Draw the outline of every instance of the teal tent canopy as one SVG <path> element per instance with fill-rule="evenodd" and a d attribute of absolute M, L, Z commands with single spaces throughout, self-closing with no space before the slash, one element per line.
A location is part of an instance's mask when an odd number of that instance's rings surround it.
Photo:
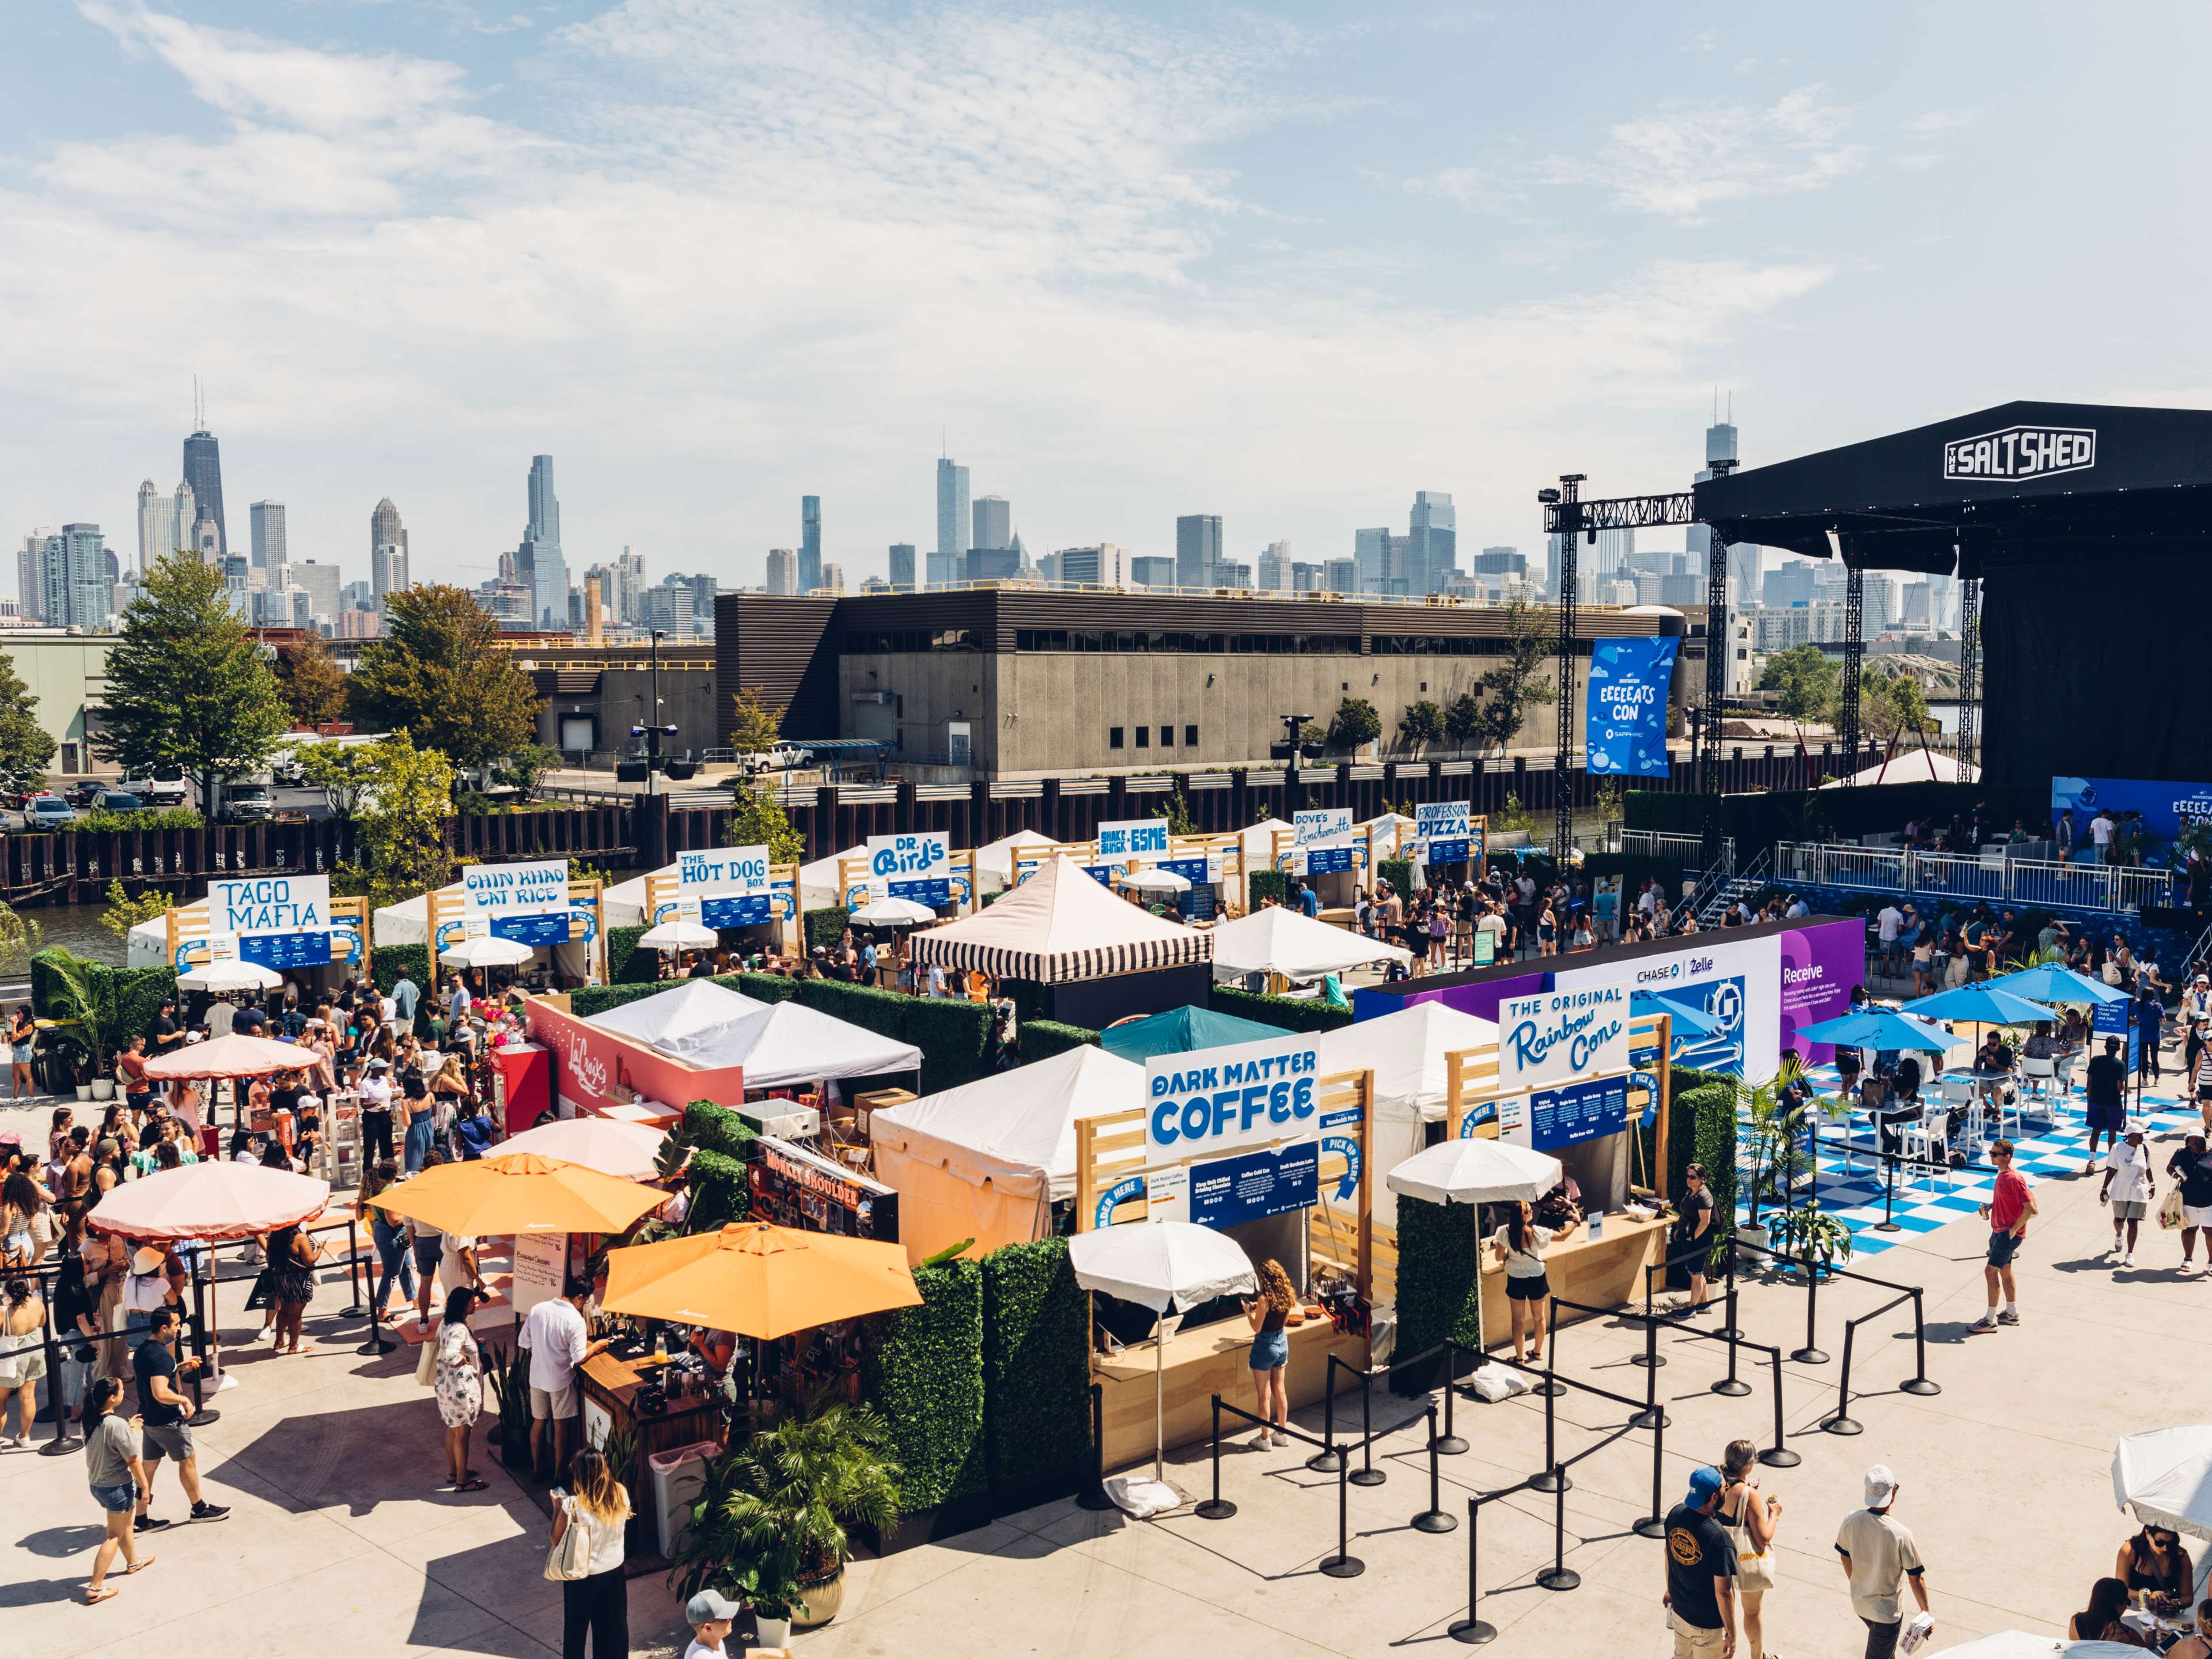
<path fill-rule="evenodd" d="M 1101 1047 L 1120 1058 L 1139 1064 L 1153 1056 L 1280 1038 L 1287 1034 L 1282 1028 L 1194 1006 L 1188 1006 L 1114 1025 L 1100 1034 Z"/>

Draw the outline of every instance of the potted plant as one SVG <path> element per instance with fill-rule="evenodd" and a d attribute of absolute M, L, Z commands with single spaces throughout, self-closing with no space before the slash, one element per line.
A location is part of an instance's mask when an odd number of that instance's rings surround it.
<path fill-rule="evenodd" d="M 732 1500 L 741 1490 L 739 1468 L 734 1453 L 709 1460 L 702 1473 L 701 1491 L 691 1506 L 691 1518 L 672 1565 L 668 1578 L 679 1602 L 709 1587 L 751 1607 L 756 1622 L 756 1646 L 774 1649 L 787 1645 L 793 1610 L 805 1604 L 797 1585 L 799 1557 L 796 1547 L 784 1546 L 749 1553 L 738 1522 L 733 1518 Z"/>
<path fill-rule="evenodd" d="M 497 1408 L 497 1423 L 492 1435 L 498 1445 L 502 1463 L 510 1469 L 527 1469 L 531 1467 L 528 1377 L 530 1360 L 526 1351 L 486 1340 L 483 1345 L 484 1359 L 483 1376 L 492 1391 Z"/>
<path fill-rule="evenodd" d="M 1854 1249 L 1853 1238 L 1848 1225 L 1838 1217 L 1805 1205 L 1777 1212 L 1771 1220 L 1777 1249 L 1824 1267 L 1833 1267 L 1850 1259 Z M 1801 1267 L 1791 1270 L 1802 1276 L 1806 1270 Z"/>
<path fill-rule="evenodd" d="M 1756 1085 L 1738 1082 L 1738 1115 L 1743 1125 L 1747 1164 L 1748 1210 L 1747 1221 L 1736 1229 L 1737 1238 L 1763 1249 L 1769 1246 L 1770 1232 L 1759 1219 L 1762 1200 L 1771 1197 L 1784 1210 L 1789 1206 L 1797 1165 L 1797 1139 L 1806 1122 L 1810 1101 L 1799 1098 L 1796 1092 L 1801 1070 L 1794 1057 L 1785 1060 L 1773 1079 Z"/>
<path fill-rule="evenodd" d="M 97 1097 L 112 1098 L 113 1089 L 112 1078 L 104 1076 L 106 1044 L 105 1041 L 107 1010 L 102 1006 L 101 986 L 91 974 L 96 964 L 56 952 L 47 959 L 65 994 L 83 1046 L 72 1067 L 76 1096 L 80 1101 L 94 1097 L 100 1083 L 105 1082 L 106 1090 Z M 102 969 L 102 979 L 112 982 Z"/>

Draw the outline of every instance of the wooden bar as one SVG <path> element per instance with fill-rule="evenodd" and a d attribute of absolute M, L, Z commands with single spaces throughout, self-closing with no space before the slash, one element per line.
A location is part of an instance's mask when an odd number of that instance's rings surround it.
<path fill-rule="evenodd" d="M 635 1397 L 654 1370 L 649 1356 L 636 1361 L 626 1361 L 603 1352 L 587 1359 L 580 1369 L 587 1434 L 597 1412 L 605 1412 L 617 1427 L 633 1426 L 638 1441 L 638 1467 L 631 1478 L 634 1504 L 647 1477 L 644 1461 L 658 1452 L 703 1441 L 720 1440 L 721 1418 L 719 1402 L 712 1395 L 672 1401 L 664 1413 L 641 1416 L 633 1409 Z"/>
<path fill-rule="evenodd" d="M 1212 1395 L 1250 1412 L 1255 1408 L 1255 1393 L 1247 1361 L 1253 1335 L 1243 1319 L 1235 1318 L 1181 1332 L 1169 1340 L 1164 1352 L 1164 1443 L 1169 1449 L 1205 1439 L 1212 1432 Z M 1095 1356 L 1093 1372 L 1103 1391 L 1104 1465 L 1109 1471 L 1150 1458 L 1155 1443 L 1155 1346 L 1148 1340 L 1113 1356 Z M 1319 1401 L 1327 1386 L 1329 1352 L 1363 1371 L 1369 1363 L 1366 1339 L 1340 1333 L 1326 1317 L 1287 1329 L 1290 1355 L 1285 1380 L 1290 1406 L 1296 1408 Z M 1224 1431 L 1254 1432 L 1246 1424 L 1224 1417 Z"/>
<path fill-rule="evenodd" d="M 1553 1295 L 1606 1308 L 1642 1306 L 1644 1267 L 1663 1259 L 1670 1221 L 1662 1218 L 1640 1221 L 1622 1213 L 1604 1216 L 1601 1238 L 1591 1241 L 1586 1222 L 1555 1237 L 1545 1249 L 1546 1275 Z M 1486 1346 L 1510 1342 L 1511 1331 L 1503 1263 L 1498 1261 L 1486 1238 L 1482 1243 L 1480 1298 L 1484 1340 Z"/>

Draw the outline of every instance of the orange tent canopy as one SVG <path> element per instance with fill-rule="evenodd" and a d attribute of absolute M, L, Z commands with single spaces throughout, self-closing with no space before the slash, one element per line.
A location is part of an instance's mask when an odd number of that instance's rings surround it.
<path fill-rule="evenodd" d="M 448 1233 L 473 1237 L 555 1233 L 618 1233 L 669 1199 L 666 1192 L 574 1164 L 532 1153 L 514 1153 L 431 1168 L 392 1186 L 370 1200 L 392 1214 L 413 1218 Z"/>
<path fill-rule="evenodd" d="M 868 1314 L 922 1303 L 902 1245 L 750 1223 L 726 1225 L 717 1231 L 617 1249 L 608 1254 L 605 1310 L 718 1328 L 765 1340 Z"/>

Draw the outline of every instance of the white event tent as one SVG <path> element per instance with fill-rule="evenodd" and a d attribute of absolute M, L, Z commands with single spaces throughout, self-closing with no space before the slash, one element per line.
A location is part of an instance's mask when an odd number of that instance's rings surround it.
<path fill-rule="evenodd" d="M 1022 848 L 1054 845 L 1051 838 L 1031 830 L 1021 830 L 976 849 L 975 862 L 977 878 L 981 891 L 1000 891 L 1013 884 L 1012 869 L 1015 860 Z"/>
<path fill-rule="evenodd" d="M 588 1020 L 592 1024 L 675 1054 L 684 1047 L 768 1007 L 769 1004 L 702 979 L 684 981 L 662 992 L 611 1008 Z"/>
<path fill-rule="evenodd" d="M 1952 756 L 1917 748 L 1903 752 L 1850 776 L 1832 780 L 1820 786 L 1823 789 L 1885 784 L 1936 782 L 1951 783 L 1978 781 L 1980 769 L 1971 762 L 1962 763 Z"/>
<path fill-rule="evenodd" d="M 1321 1033 L 1317 1042 L 1322 1074 L 1370 1069 L 1374 1075 L 1373 1156 L 1376 1170 L 1389 1171 L 1421 1151 L 1426 1141 L 1425 1125 L 1446 1116 L 1449 1079 L 1447 1057 L 1450 1053 L 1496 1043 L 1498 1030 L 1495 1023 L 1431 1000 L 1414 1004 L 1393 1013 Z M 1395 1225 L 1395 1197 L 1390 1216 L 1382 1218 Z"/>
<path fill-rule="evenodd" d="M 725 1020 L 700 1022 L 658 1037 L 644 1036 L 633 1028 L 638 1014 L 653 1003 L 683 994 L 681 988 L 595 1016 L 586 1023 L 629 1035 L 689 1064 L 708 1069 L 742 1066 L 747 1091 L 919 1070 L 922 1060 L 920 1048 L 793 1001 L 759 1005 Z M 616 1023 L 624 1015 L 634 1016 L 629 1026 Z M 752 1000 L 726 993 L 738 1003 Z"/>
<path fill-rule="evenodd" d="M 870 1133 L 878 1178 L 900 1193 L 900 1232 L 912 1261 L 917 1261 L 965 1238 L 975 1238 L 975 1258 L 1009 1243 L 1034 1242 L 1052 1236 L 1051 1201 L 1073 1197 L 1076 1184 L 1076 1121 L 1143 1107 L 1144 1068 L 1086 1043 L 1030 1064 L 872 1114 Z"/>
<path fill-rule="evenodd" d="M 1052 984 L 1205 962 L 1212 957 L 1212 936 L 1156 916 L 1117 897 L 1064 853 L 986 909 L 914 935 L 909 951 L 914 961 Z"/>
<path fill-rule="evenodd" d="M 1268 906 L 1218 926 L 1213 932 L 1214 977 L 1218 982 L 1230 981 L 1254 972 L 1281 975 L 1294 980 L 1308 981 L 1366 964 L 1389 961 L 1411 962 L 1411 951 L 1319 921 L 1283 906 Z"/>

